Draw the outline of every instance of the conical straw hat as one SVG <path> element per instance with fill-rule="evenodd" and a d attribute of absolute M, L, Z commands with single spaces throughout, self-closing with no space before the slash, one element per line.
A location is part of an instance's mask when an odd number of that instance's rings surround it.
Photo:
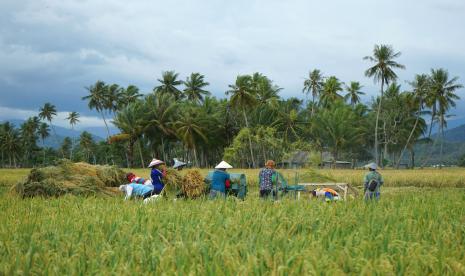
<path fill-rule="evenodd" d="M 214 168 L 219 169 L 229 169 L 234 168 L 231 165 L 224 161 L 222 161 Z"/>

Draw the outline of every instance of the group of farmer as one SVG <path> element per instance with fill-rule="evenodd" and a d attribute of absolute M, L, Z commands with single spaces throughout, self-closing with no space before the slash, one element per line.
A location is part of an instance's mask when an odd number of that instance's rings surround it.
<path fill-rule="evenodd" d="M 118 188 L 125 193 L 125 199 L 128 199 L 132 197 L 140 197 L 145 200 L 149 200 L 151 198 L 155 198 L 159 196 L 163 190 L 164 186 L 162 178 L 166 176 L 166 169 L 160 167 L 165 163 L 162 161 L 157 159 L 153 159 L 148 166 L 151 171 L 151 179 L 146 179 L 137 176 L 131 172 L 126 175 L 126 178 L 129 184 L 122 185 Z"/>
<path fill-rule="evenodd" d="M 146 179 L 137 176 L 131 172 L 126 175 L 127 180 L 130 184 L 122 185 L 118 188 L 125 193 L 125 200 L 134 197 L 139 197 L 144 199 L 144 201 L 149 201 L 158 197 L 162 192 L 164 188 L 163 178 L 166 176 L 166 169 L 163 161 L 157 159 L 153 159 L 148 166 L 151 171 L 151 179 Z M 275 162 L 269 159 L 265 164 L 264 168 L 260 170 L 258 177 L 259 183 L 259 197 L 263 199 L 273 198 L 277 198 L 279 175 L 275 168 Z M 212 175 L 209 197 L 211 199 L 226 197 L 226 190 L 231 187 L 231 179 L 230 174 L 225 171 L 234 167 L 222 160 L 216 167 Z M 380 195 L 380 186 L 383 185 L 384 181 L 381 175 L 377 170 L 377 165 L 374 163 L 367 165 L 369 171 L 364 178 L 364 188 L 365 192 L 364 197 L 366 200 L 379 199 Z M 322 188 L 311 191 L 312 197 L 320 198 L 328 202 L 340 200 L 339 194 L 334 189 L 328 188 Z M 188 164 L 175 159 L 174 169 L 181 169 Z"/>
<path fill-rule="evenodd" d="M 275 170 L 275 162 L 272 160 L 268 160 L 265 164 L 265 168 L 261 169 L 259 176 L 259 196 L 264 199 L 269 198 L 277 199 L 278 185 L 278 174 Z M 384 184 L 383 176 L 377 171 L 377 167 L 376 163 L 371 163 L 367 165 L 369 171 L 364 178 L 364 199 L 366 200 L 379 199 L 380 195 L 380 186 Z M 325 187 L 313 190 L 311 193 L 313 197 L 320 198 L 327 202 L 336 201 L 340 199 L 338 192 L 333 189 Z"/>

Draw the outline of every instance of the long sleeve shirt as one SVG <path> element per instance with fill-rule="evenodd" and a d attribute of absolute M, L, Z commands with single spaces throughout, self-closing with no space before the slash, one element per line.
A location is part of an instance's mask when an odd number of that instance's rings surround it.
<path fill-rule="evenodd" d="M 384 184 L 384 180 L 380 173 L 379 173 L 376 171 L 371 171 L 367 173 L 364 178 L 364 185 L 366 190 L 368 186 L 370 182 L 370 181 L 374 180 L 378 182 L 378 186 L 377 186 L 375 191 L 373 192 L 379 192 L 380 190 L 380 186 Z"/>
<path fill-rule="evenodd" d="M 164 185 L 162 181 L 162 179 L 166 174 L 165 172 L 161 172 L 161 171 L 155 168 L 153 168 L 151 172 L 152 185 L 153 185 L 155 192 L 155 193 L 159 194 L 163 189 Z"/>
<path fill-rule="evenodd" d="M 229 187 L 230 183 L 230 174 L 224 171 L 220 170 L 215 170 L 213 173 L 212 178 L 211 189 L 214 190 L 224 193 L 226 192 L 226 187 Z"/>
<path fill-rule="evenodd" d="M 134 196 L 143 196 L 147 193 L 151 192 L 153 189 L 151 186 L 140 184 L 131 183 L 126 186 L 125 194 L 125 200 L 126 200 Z"/>

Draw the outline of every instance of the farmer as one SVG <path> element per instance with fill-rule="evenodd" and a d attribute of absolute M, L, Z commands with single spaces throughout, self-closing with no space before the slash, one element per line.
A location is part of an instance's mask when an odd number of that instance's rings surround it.
<path fill-rule="evenodd" d="M 328 188 L 320 188 L 322 189 L 317 189 L 312 191 L 311 194 L 315 197 L 321 198 L 325 200 L 326 202 L 337 201 L 339 200 L 339 195 L 334 189 Z"/>
<path fill-rule="evenodd" d="M 182 170 L 186 165 L 187 167 L 187 163 L 181 161 L 176 158 L 173 159 L 174 161 L 173 169 L 180 170 Z"/>
<path fill-rule="evenodd" d="M 125 200 L 127 200 L 133 197 L 139 197 L 144 199 L 144 200 L 151 197 L 151 196 L 155 195 L 153 187 L 151 185 L 147 185 L 132 183 L 128 184 L 119 186 L 119 190 L 125 193 Z"/>
<path fill-rule="evenodd" d="M 369 200 L 374 199 L 379 200 L 380 194 L 380 187 L 384 182 L 383 178 L 379 172 L 377 172 L 377 164 L 375 163 L 371 163 L 367 165 L 369 172 L 365 175 L 364 179 L 364 183 L 365 193 L 364 198 L 365 200 Z"/>
<path fill-rule="evenodd" d="M 140 184 L 153 186 L 152 181 L 149 179 L 145 179 L 141 177 L 136 176 L 134 173 L 130 172 L 126 174 L 126 178 L 129 182 L 130 183 Z"/>
<path fill-rule="evenodd" d="M 220 197 L 225 197 L 226 195 L 226 188 L 230 188 L 230 177 L 229 173 L 226 172 L 226 169 L 230 169 L 233 168 L 231 165 L 224 161 L 222 161 L 215 167 L 215 171 L 213 172 L 211 184 L 211 188 L 209 196 L 210 199 L 214 199 Z"/>
<path fill-rule="evenodd" d="M 261 169 L 259 173 L 259 186 L 260 190 L 259 193 L 259 197 L 265 199 L 269 197 L 271 195 L 274 197 L 276 197 L 275 191 L 273 189 L 273 185 L 276 185 L 277 179 L 277 175 L 274 168 L 275 168 L 275 162 L 272 160 L 268 160 L 265 164 L 265 168 Z"/>
<path fill-rule="evenodd" d="M 155 194 L 159 194 L 163 191 L 164 185 L 162 181 L 162 178 L 166 176 L 166 169 L 160 167 L 165 163 L 162 161 L 157 159 L 153 159 L 148 166 L 151 170 L 151 179 L 153 187 Z"/>

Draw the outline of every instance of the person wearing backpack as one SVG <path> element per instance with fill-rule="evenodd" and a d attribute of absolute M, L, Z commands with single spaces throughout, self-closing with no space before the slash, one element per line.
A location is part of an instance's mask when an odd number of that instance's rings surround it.
<path fill-rule="evenodd" d="M 375 163 L 371 163 L 367 166 L 369 170 L 369 172 L 365 175 L 364 180 L 364 187 L 365 192 L 364 199 L 366 200 L 370 200 L 374 199 L 379 200 L 380 196 L 380 186 L 383 185 L 384 181 L 382 176 L 381 175 L 377 170 L 377 164 Z"/>

